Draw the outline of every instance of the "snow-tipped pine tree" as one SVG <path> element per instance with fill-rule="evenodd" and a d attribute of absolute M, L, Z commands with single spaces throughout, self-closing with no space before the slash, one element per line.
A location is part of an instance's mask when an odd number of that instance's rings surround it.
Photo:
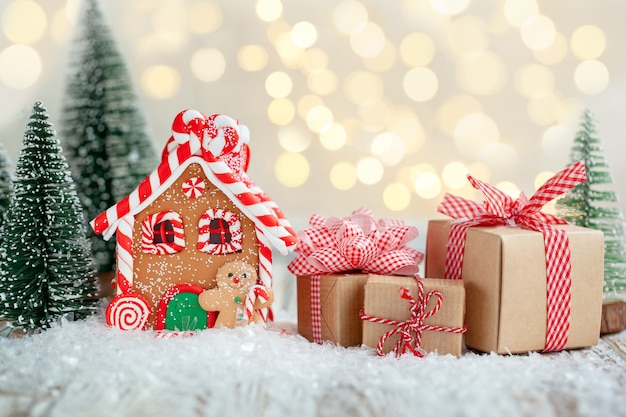
<path fill-rule="evenodd" d="M 97 276 L 84 224 L 82 208 L 76 192 L 69 168 L 42 102 L 35 102 L 23 139 L 23 144 L 16 166 L 10 203 L 0 232 L 2 236 L 0 243 L 4 256 L 0 261 L 0 315 L 14 326 L 29 330 L 48 327 L 62 317 L 70 319 L 80 319 L 95 312 L 97 308 Z"/>
<path fill-rule="evenodd" d="M 618 203 L 617 193 L 612 189 L 613 180 L 596 127 L 596 121 L 591 111 L 585 110 L 581 118 L 580 128 L 575 137 L 570 156 L 571 162 L 584 161 L 587 177 L 587 181 L 576 186 L 556 202 L 557 215 L 573 224 L 602 231 L 604 235 L 604 292 L 605 298 L 612 298 L 616 297 L 626 299 L 626 225 L 622 211 Z"/>
<path fill-rule="evenodd" d="M 138 107 L 138 103 L 127 68 L 96 0 L 86 0 L 80 24 L 81 28 L 75 39 L 73 61 L 66 88 L 61 126 L 61 138 L 88 222 L 130 193 L 158 164 L 158 157 L 153 144 L 148 134 L 144 117 Z M 99 272 L 109 272 L 115 270 L 115 238 L 106 241 L 88 229 L 88 235 L 92 243 L 92 248 Z"/>
<path fill-rule="evenodd" d="M 10 167 L 9 159 L 7 154 L 6 149 L 1 143 L 0 145 L 0 223 L 1 225 L 3 215 L 7 208 L 9 204 L 11 189 L 11 175 L 9 165 Z"/>

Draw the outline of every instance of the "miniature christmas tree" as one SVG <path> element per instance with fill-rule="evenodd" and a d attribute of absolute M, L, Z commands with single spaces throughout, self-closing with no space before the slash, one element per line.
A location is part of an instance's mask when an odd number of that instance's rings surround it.
<path fill-rule="evenodd" d="M 61 128 L 63 144 L 86 216 L 86 221 L 89 221 L 127 195 L 145 178 L 158 163 L 157 154 L 148 135 L 144 118 L 137 106 L 137 102 L 125 64 L 102 14 L 96 0 L 87 0 L 82 19 L 82 28 L 75 42 L 76 49 L 66 91 Z M 114 271 L 115 239 L 105 241 L 98 237 L 88 227 L 88 231 L 99 272 Z"/>
<path fill-rule="evenodd" d="M 609 165 L 605 157 L 601 142 L 597 135 L 594 116 L 590 111 L 586 109 L 581 118 L 580 129 L 576 135 L 571 153 L 571 162 L 583 160 L 587 174 L 587 181 L 578 185 L 563 197 L 557 201 L 556 207 L 558 215 L 573 224 L 600 230 L 604 233 L 605 258 L 604 265 L 605 272 L 604 279 L 604 294 L 607 299 L 616 297 L 626 299 L 626 225 L 621 208 L 617 204 L 618 196 L 610 187 L 613 183 Z"/>
<path fill-rule="evenodd" d="M 0 261 L 0 316 L 12 322 L 13 326 L 29 329 L 44 328 L 63 317 L 70 319 L 83 318 L 96 311 L 97 303 L 95 296 L 97 289 L 96 272 L 84 226 L 82 208 L 76 193 L 70 170 L 43 106 L 40 102 L 35 102 L 23 141 L 23 147 L 17 161 L 12 196 L 0 232 L 2 236 L 0 244 L 4 256 Z"/>
<path fill-rule="evenodd" d="M 0 143 L 0 225 L 1 225 L 4 212 L 5 212 L 9 204 L 11 189 L 11 175 L 9 169 L 9 159 L 5 147 Z"/>

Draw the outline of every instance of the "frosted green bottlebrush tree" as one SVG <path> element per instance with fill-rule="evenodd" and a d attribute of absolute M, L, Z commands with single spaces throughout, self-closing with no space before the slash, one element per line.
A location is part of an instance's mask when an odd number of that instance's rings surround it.
<path fill-rule="evenodd" d="M 30 330 L 48 327 L 62 317 L 73 319 L 84 318 L 97 310 L 97 276 L 83 220 L 82 208 L 76 192 L 68 165 L 42 102 L 35 102 L 24 136 L 22 148 L 16 164 L 11 197 L 0 232 L 0 244 L 3 256 L 0 260 L 0 316 L 16 327 Z"/>
<path fill-rule="evenodd" d="M 128 71 L 110 30 L 96 0 L 86 0 L 78 33 L 74 42 L 71 70 L 66 87 L 62 117 L 60 125 L 61 139 L 86 216 L 86 223 L 130 193 L 158 165 L 158 157 L 147 131 L 145 120 L 139 108 Z M 89 227 L 88 231 L 99 272 L 108 272 L 115 270 L 115 238 L 107 241 L 95 235 Z"/>
<path fill-rule="evenodd" d="M 556 203 L 557 215 L 574 224 L 602 231 L 604 235 L 605 257 L 604 294 L 606 299 L 615 297 L 626 299 L 626 225 L 622 211 L 618 203 L 618 196 L 612 188 L 613 182 L 609 164 L 604 155 L 604 151 L 596 127 L 596 121 L 591 111 L 585 110 L 581 118 L 580 128 L 575 137 L 570 157 L 571 162 L 584 161 L 587 177 L 587 181 L 576 186 Z"/>
<path fill-rule="evenodd" d="M 0 223 L 1 225 L 3 215 L 9 205 L 11 189 L 11 175 L 9 165 L 10 167 L 9 159 L 7 154 L 6 149 L 1 143 L 0 146 Z"/>

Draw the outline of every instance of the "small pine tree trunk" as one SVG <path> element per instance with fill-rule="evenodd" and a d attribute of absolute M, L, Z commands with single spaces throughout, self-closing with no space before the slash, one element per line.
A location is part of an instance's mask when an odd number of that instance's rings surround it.
<path fill-rule="evenodd" d="M 605 301 L 602 310 L 601 334 L 611 334 L 620 332 L 626 329 L 626 302 L 622 301 Z"/>

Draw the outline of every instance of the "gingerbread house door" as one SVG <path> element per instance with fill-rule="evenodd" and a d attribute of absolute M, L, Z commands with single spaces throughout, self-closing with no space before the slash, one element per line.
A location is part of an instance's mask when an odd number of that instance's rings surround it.
<path fill-rule="evenodd" d="M 208 312 L 202 309 L 198 301 L 198 297 L 204 290 L 202 287 L 190 284 L 180 284 L 170 288 L 163 296 L 159 304 L 157 315 L 157 322 L 155 326 L 155 330 L 165 330 L 188 331 L 201 330 L 213 327 L 218 313 L 216 312 Z"/>

